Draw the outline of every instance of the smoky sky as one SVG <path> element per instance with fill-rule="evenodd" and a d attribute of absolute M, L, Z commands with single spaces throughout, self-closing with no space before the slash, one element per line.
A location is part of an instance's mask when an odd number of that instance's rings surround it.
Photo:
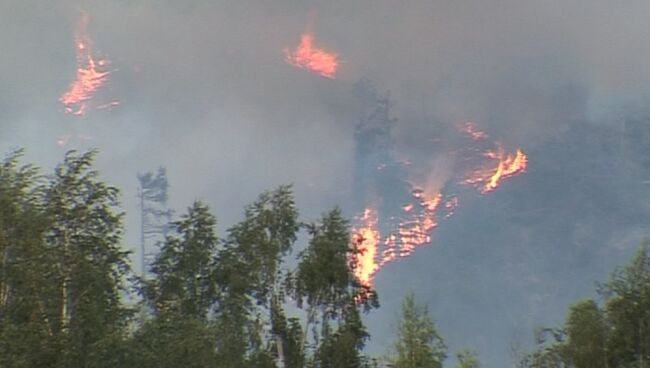
<path fill-rule="evenodd" d="M 376 284 L 384 307 L 368 317 L 372 352 L 383 353 L 390 343 L 401 296 L 409 288 L 428 305 L 451 349 L 476 349 L 487 368 L 508 365 L 511 342 L 529 343 L 534 326 L 561 322 L 568 302 L 592 295 L 592 283 L 626 260 L 648 230 L 648 196 L 643 145 L 648 126 L 650 35 L 648 1 L 556 0 L 529 2 L 511 0 L 423 1 L 360 0 L 356 1 L 60 1 L 8 0 L 0 3 L 0 150 L 25 147 L 26 159 L 49 170 L 69 148 L 99 148 L 98 167 L 104 178 L 122 189 L 127 226 L 126 247 L 135 249 L 137 240 L 136 173 L 166 166 L 170 178 L 172 206 L 180 213 L 196 198 L 208 202 L 217 216 L 221 232 L 241 216 L 243 205 L 252 201 L 258 193 L 284 183 L 293 183 L 302 213 L 312 219 L 337 204 L 345 206 L 352 192 L 354 173 L 354 127 L 369 109 L 367 100 L 356 92 L 359 80 L 369 81 L 381 95 L 390 98 L 396 156 L 426 163 L 434 167 L 445 167 L 436 155 L 438 144 L 454 145 L 457 123 L 470 120 L 509 148 L 522 147 L 530 157 L 530 172 L 510 181 L 491 196 L 469 195 L 454 216 L 436 231 L 432 245 L 419 250 L 416 257 L 394 264 L 378 275 Z M 122 103 L 111 110 L 90 110 L 84 118 L 65 115 L 58 99 L 75 77 L 74 31 L 82 11 L 89 15 L 88 34 L 97 53 L 110 60 L 111 80 L 95 97 Z M 313 32 L 316 46 L 339 54 L 340 67 L 335 80 L 328 80 L 290 66 L 284 60 L 284 50 L 294 48 L 305 30 Z M 58 136 L 72 135 L 65 149 L 56 144 Z"/>

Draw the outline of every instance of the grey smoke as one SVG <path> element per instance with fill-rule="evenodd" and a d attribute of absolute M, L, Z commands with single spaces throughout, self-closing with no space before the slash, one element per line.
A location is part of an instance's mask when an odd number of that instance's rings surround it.
<path fill-rule="evenodd" d="M 620 3 L 602 0 L 494 1 L 273 1 L 63 1 L 11 0 L 0 2 L 0 149 L 3 153 L 18 146 L 27 148 L 27 159 L 50 169 L 65 153 L 55 142 L 63 134 L 88 134 L 93 139 L 70 141 L 71 148 L 99 147 L 98 167 L 105 178 L 122 189 L 128 224 L 127 246 L 134 248 L 137 241 L 136 174 L 163 166 L 169 171 L 171 204 L 179 213 L 196 198 L 207 200 L 219 219 L 221 232 L 241 216 L 242 206 L 262 191 L 283 183 L 294 183 L 300 208 L 307 219 L 349 199 L 354 190 L 354 127 L 367 112 L 367 101 L 355 92 L 358 79 L 371 80 L 380 95 L 390 90 L 391 114 L 398 119 L 392 135 L 398 153 L 444 170 L 444 161 L 435 161 L 441 144 L 454 145 L 454 123 L 471 120 L 508 147 L 521 146 L 530 156 L 529 174 L 512 179 L 491 196 L 467 195 L 454 216 L 434 233 L 434 241 L 408 260 L 390 265 L 375 280 L 384 307 L 367 317 L 373 337 L 371 352 L 382 352 L 392 339 L 391 330 L 404 290 L 411 287 L 420 300 L 428 302 L 441 330 L 454 350 L 466 346 L 478 350 L 487 368 L 507 365 L 510 340 L 514 337 L 527 344 L 534 326 L 561 322 L 567 303 L 592 293 L 592 281 L 604 278 L 614 265 L 624 262 L 648 230 L 649 187 L 641 182 L 650 179 L 648 121 L 650 38 L 650 2 L 637 0 Z M 73 30 L 82 9 L 90 15 L 89 34 L 97 50 L 111 60 L 114 72 L 101 97 L 120 100 L 122 105 L 109 111 L 92 111 L 82 119 L 65 115 L 57 99 L 75 76 Z M 333 82 L 293 68 L 283 62 L 283 49 L 294 47 L 310 19 L 318 46 L 340 53 L 341 70 Z"/>

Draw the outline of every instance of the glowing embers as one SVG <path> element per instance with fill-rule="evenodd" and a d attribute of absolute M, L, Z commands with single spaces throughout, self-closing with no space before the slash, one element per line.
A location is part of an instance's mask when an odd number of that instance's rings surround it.
<path fill-rule="evenodd" d="M 444 199 L 440 193 L 427 197 L 422 189 L 418 188 L 412 190 L 413 202 L 403 206 L 403 212 L 397 220 L 397 223 L 383 242 L 384 248 L 381 259 L 380 267 L 396 259 L 410 256 L 416 248 L 430 243 L 432 239 L 431 236 L 432 231 L 439 225 L 439 218 L 447 219 L 451 216 L 458 202 L 456 197 L 451 197 Z"/>
<path fill-rule="evenodd" d="M 313 35 L 304 32 L 301 37 L 301 42 L 293 52 L 285 49 L 286 60 L 288 63 L 296 67 L 304 69 L 317 74 L 325 78 L 334 79 L 338 65 L 338 57 L 336 54 L 328 52 L 313 46 Z"/>
<path fill-rule="evenodd" d="M 488 136 L 485 132 L 478 130 L 478 129 L 475 123 L 471 122 L 465 122 L 460 128 L 461 131 L 469 136 L 472 140 L 476 141 L 480 141 L 488 138 Z"/>
<path fill-rule="evenodd" d="M 93 56 L 92 43 L 86 32 L 88 21 L 88 17 L 86 13 L 82 13 L 80 22 L 75 33 L 75 42 L 77 69 L 75 79 L 71 84 L 67 91 L 62 94 L 59 100 L 64 106 L 66 113 L 78 116 L 84 115 L 90 107 L 90 103 L 96 92 L 106 84 L 109 78 L 110 72 L 107 68 L 109 63 L 106 59 L 97 59 Z M 97 106 L 97 108 L 102 108 L 111 107 L 119 104 L 116 100 L 107 104 Z"/>
<path fill-rule="evenodd" d="M 525 172 L 527 167 L 528 159 L 526 155 L 521 149 L 517 149 L 514 154 L 506 154 L 500 144 L 495 150 L 487 151 L 483 155 L 491 161 L 485 167 L 478 169 L 471 173 L 462 183 L 475 186 L 481 193 L 485 194 L 495 190 L 504 179 Z"/>

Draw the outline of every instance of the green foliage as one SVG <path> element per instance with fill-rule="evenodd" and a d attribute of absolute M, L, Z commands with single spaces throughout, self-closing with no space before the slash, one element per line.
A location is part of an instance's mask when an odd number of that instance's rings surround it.
<path fill-rule="evenodd" d="M 120 303 L 120 292 L 125 289 L 123 283 L 130 270 L 127 264 L 128 252 L 123 251 L 120 243 L 122 232 L 122 214 L 118 208 L 118 190 L 98 180 L 98 173 L 91 168 L 95 152 L 81 154 L 71 151 L 66 156 L 63 163 L 57 167 L 44 192 L 45 210 L 51 224 L 44 240 L 52 259 L 49 273 L 54 284 L 50 291 L 55 292 L 49 299 L 50 321 L 54 322 L 53 331 L 64 341 L 64 366 L 88 365 L 97 345 L 101 345 L 102 339 L 113 335 L 124 326 L 129 311 Z"/>
<path fill-rule="evenodd" d="M 217 360 L 214 343 L 216 337 L 213 328 L 202 320 L 180 315 L 168 315 L 162 318 L 155 319 L 144 324 L 131 339 L 129 354 L 131 367 L 154 368 L 173 368 L 180 367 L 195 368 L 213 366 Z"/>
<path fill-rule="evenodd" d="M 519 364 L 520 367 L 531 368 L 558 368 L 571 367 L 565 352 L 565 331 L 556 329 L 544 328 L 535 332 L 535 341 L 536 347 L 534 351 L 526 356 Z"/>
<path fill-rule="evenodd" d="M 359 315 L 359 309 L 368 310 L 378 306 L 376 294 L 372 289 L 360 285 L 354 274 L 355 263 L 351 261 L 355 253 L 349 231 L 349 225 L 342 215 L 340 209 L 336 208 L 323 216 L 319 222 L 306 225 L 310 238 L 308 246 L 298 255 L 299 263 L 296 271 L 287 278 L 287 289 L 296 301 L 298 307 L 306 309 L 306 320 L 299 346 L 304 356 L 308 355 L 307 347 L 312 347 L 313 355 L 309 360 L 314 367 L 360 366 L 365 359 L 360 353 L 368 337 Z M 312 343 L 308 340 L 307 335 L 311 328 L 319 324 L 322 326 L 320 337 L 316 333 Z M 337 322 L 337 329 L 332 333 L 329 328 L 329 322 Z"/>
<path fill-rule="evenodd" d="M 340 312 L 350 301 L 351 288 L 356 281 L 349 266 L 349 260 L 352 250 L 350 246 L 350 237 L 347 221 L 343 218 L 340 210 L 336 209 L 324 216 L 320 224 L 312 224 L 308 226 L 308 231 L 311 236 L 308 248 L 299 254 L 300 261 L 296 273 L 294 295 L 297 301 L 298 306 L 302 307 L 304 301 L 308 306 L 320 309 L 334 314 Z"/>
<path fill-rule="evenodd" d="M 340 367 L 351 368 L 360 368 L 367 365 L 367 360 L 360 353 L 369 337 L 362 322 L 357 306 L 352 302 L 343 312 L 343 319 L 334 333 L 330 333 L 326 327 L 322 337 L 322 341 L 316 352 L 314 359 L 313 366 L 320 368 L 336 368 Z"/>
<path fill-rule="evenodd" d="M 227 246 L 234 248 L 241 262 L 242 270 L 251 282 L 253 297 L 261 304 L 268 306 L 277 286 L 279 266 L 284 256 L 291 251 L 292 246 L 296 239 L 299 228 L 298 212 L 295 206 L 290 186 L 282 186 L 275 190 L 262 193 L 257 200 L 246 208 L 244 220 L 230 229 Z"/>
<path fill-rule="evenodd" d="M 42 179 L 35 168 L 28 166 L 19 166 L 18 161 L 23 152 L 17 151 L 8 156 L 0 166 L 0 244 L 0 367 L 30 367 L 47 365 L 57 361 L 58 353 L 46 306 L 46 297 L 49 286 L 47 272 L 49 267 L 47 250 L 42 240 L 48 223 L 44 214 L 41 189 Z"/>
<path fill-rule="evenodd" d="M 608 282 L 600 285 L 600 292 L 606 299 L 604 309 L 609 327 L 607 353 L 610 366 L 633 366 L 643 368 L 650 367 L 650 257 L 647 244 L 643 243 L 630 263 L 625 267 L 616 269 L 612 274 Z"/>
<path fill-rule="evenodd" d="M 253 203 L 246 207 L 244 219 L 229 230 L 226 239 L 220 240 L 215 233 L 216 220 L 206 205 L 196 201 L 179 220 L 163 225 L 170 231 L 151 267 L 151 279 L 141 278 L 137 289 L 148 309 L 137 322 L 131 318 L 134 312 L 122 301 L 133 279 L 128 263 L 128 252 L 122 251 L 123 215 L 119 209 L 118 190 L 102 181 L 92 167 L 95 152 L 79 154 L 71 150 L 51 177 L 40 176 L 34 167 L 18 165 L 20 152 L 10 155 L 0 166 L 0 284 L 0 367 L 210 367 L 229 368 L 254 367 L 371 367 L 374 363 L 360 353 L 369 337 L 359 314 L 378 306 L 376 294 L 371 288 L 360 285 L 354 276 L 354 245 L 350 243 L 349 225 L 338 209 L 327 214 L 317 223 L 306 225 L 310 243 L 300 255 L 298 267 L 290 272 L 283 261 L 291 252 L 301 226 L 289 185 L 264 193 Z M 285 313 L 287 294 L 308 314 L 308 323 Z M 141 193 L 151 200 L 166 200 L 166 191 Z M 151 184 L 162 179 L 150 175 L 140 177 L 141 182 Z M 320 335 L 309 341 L 306 334 L 322 326 Z M 166 181 L 157 184 L 166 189 Z"/>
<path fill-rule="evenodd" d="M 480 364 L 478 360 L 477 355 L 475 352 L 468 350 L 462 350 L 456 354 L 458 361 L 456 368 L 480 368 Z"/>
<path fill-rule="evenodd" d="M 569 314 L 565 326 L 568 337 L 565 348 L 568 358 L 576 368 L 603 368 L 607 367 L 606 344 L 606 336 L 607 330 L 604 317 L 597 305 L 593 300 L 585 300 L 575 304 L 570 307 Z"/>
<path fill-rule="evenodd" d="M 438 334 L 426 306 L 416 304 L 414 295 L 411 291 L 405 298 L 402 304 L 401 317 L 398 326 L 397 338 L 394 344 L 396 355 L 392 360 L 395 368 L 441 368 L 443 362 L 446 357 L 446 347 L 442 339 Z"/>
<path fill-rule="evenodd" d="M 282 308 L 285 293 L 282 287 L 281 276 L 281 266 L 283 259 L 291 250 L 299 229 L 298 212 L 295 206 L 290 186 L 282 186 L 275 190 L 262 193 L 254 203 L 246 207 L 244 220 L 231 228 L 223 248 L 219 251 L 216 277 L 221 291 L 221 295 L 216 315 L 218 326 L 229 328 L 223 334 L 233 334 L 236 339 L 220 340 L 220 346 L 229 352 L 229 359 L 241 362 L 248 357 L 260 364 L 274 356 L 283 364 L 285 360 L 284 346 L 291 343 L 284 340 L 288 337 L 287 331 L 279 328 L 287 323 Z M 236 326 L 229 325 L 232 318 L 238 319 L 240 323 Z M 263 331 L 271 331 L 269 336 Z"/>
<path fill-rule="evenodd" d="M 34 168 L 29 166 L 19 168 L 17 164 L 18 155 L 11 155 L 0 168 L 0 200 L 4 208 L 0 219 L 0 276 L 0 359 L 5 359 L 2 366 L 51 366 L 69 367 L 76 366 L 99 367 L 101 359 L 121 337 L 130 312 L 121 301 L 121 294 L 125 289 L 124 281 L 129 274 L 128 253 L 121 249 L 122 215 L 118 207 L 118 190 L 96 179 L 98 174 L 91 168 L 95 152 L 81 154 L 71 151 L 47 180 L 39 176 Z"/>
<path fill-rule="evenodd" d="M 217 298 L 217 291 L 215 283 L 215 254 L 217 246 L 217 238 L 215 233 L 216 219 L 209 211 L 208 207 L 200 202 L 195 202 L 185 215 L 178 221 L 172 223 L 172 228 L 176 234 L 168 236 L 153 264 L 151 272 L 155 277 L 145 288 L 144 292 L 147 300 L 158 314 L 173 313 L 199 320 L 204 320 Z"/>
<path fill-rule="evenodd" d="M 564 330 L 544 329 L 553 335 L 554 341 L 548 344 L 543 338 L 538 340 L 538 347 L 520 362 L 521 367 L 562 367 L 591 368 L 624 367 L 645 368 L 650 367 L 650 257 L 647 246 L 644 242 L 628 265 L 616 269 L 611 275 L 609 281 L 599 284 L 598 292 L 604 298 L 604 305 L 601 309 L 596 302 L 589 300 L 580 301 L 570 307 Z"/>

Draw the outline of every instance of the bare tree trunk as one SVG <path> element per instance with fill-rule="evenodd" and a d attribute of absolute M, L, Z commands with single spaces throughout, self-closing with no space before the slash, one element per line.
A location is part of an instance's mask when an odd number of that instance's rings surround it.
<path fill-rule="evenodd" d="M 70 283 L 71 282 L 70 269 L 68 262 L 70 249 L 69 248 L 69 240 L 67 231 L 63 231 L 63 252 L 62 267 L 63 279 L 61 291 L 62 306 L 61 311 L 61 333 L 67 334 L 68 332 L 71 318 L 72 308 L 71 304 Z"/>
<path fill-rule="evenodd" d="M 307 319 L 305 323 L 305 327 L 304 327 L 300 345 L 301 352 L 304 354 L 305 352 L 305 348 L 307 340 L 307 336 L 309 332 L 309 328 L 312 323 L 314 322 L 316 313 L 316 308 L 313 306 L 309 306 L 309 308 L 307 312 Z"/>

